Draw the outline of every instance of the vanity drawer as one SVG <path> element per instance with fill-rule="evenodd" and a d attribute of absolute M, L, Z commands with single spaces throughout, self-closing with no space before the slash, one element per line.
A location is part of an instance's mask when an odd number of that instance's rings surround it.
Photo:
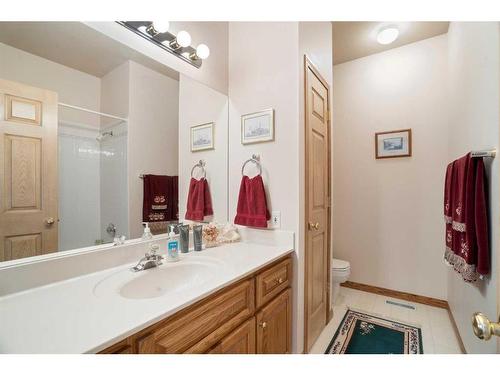
<path fill-rule="evenodd" d="M 156 351 L 162 353 L 204 353 L 253 315 L 255 309 L 254 280 L 250 279 L 242 282 L 221 292 L 215 296 L 202 301 L 177 314 L 172 320 L 168 320 L 164 327 L 158 329 L 154 334 Z"/>
<path fill-rule="evenodd" d="M 272 299 L 285 289 L 290 286 L 292 278 L 292 260 L 289 256 L 288 258 L 267 269 L 256 276 L 256 302 L 257 308 L 261 307 Z"/>

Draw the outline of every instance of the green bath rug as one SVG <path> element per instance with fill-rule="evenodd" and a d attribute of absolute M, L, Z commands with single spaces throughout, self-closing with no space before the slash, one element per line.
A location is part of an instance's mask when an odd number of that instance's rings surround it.
<path fill-rule="evenodd" d="M 423 354 L 422 335 L 420 328 L 384 318 L 348 309 L 346 313 L 327 349 L 325 354 Z"/>

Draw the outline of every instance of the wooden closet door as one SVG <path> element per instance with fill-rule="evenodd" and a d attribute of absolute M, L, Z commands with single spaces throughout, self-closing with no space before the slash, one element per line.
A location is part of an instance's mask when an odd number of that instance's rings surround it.
<path fill-rule="evenodd" d="M 329 88 L 325 81 L 311 63 L 305 57 L 305 105 L 306 119 L 305 123 L 306 153 L 306 238 L 305 261 L 305 349 L 307 353 L 326 325 L 328 320 L 329 310 L 329 277 L 330 253 L 329 249 L 330 219 L 330 177 L 330 144 L 329 95 Z"/>
<path fill-rule="evenodd" d="M 58 242 L 57 159 L 57 93 L 10 81 L 0 80 L 0 255 L 0 261 L 5 261 L 48 253 L 57 251 Z"/>

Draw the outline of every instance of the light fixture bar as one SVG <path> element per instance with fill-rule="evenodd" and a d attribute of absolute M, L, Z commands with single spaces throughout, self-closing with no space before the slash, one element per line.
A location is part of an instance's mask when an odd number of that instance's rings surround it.
<path fill-rule="evenodd" d="M 146 32 L 146 29 L 152 25 L 152 21 L 115 21 L 119 24 L 161 48 L 167 51 L 188 63 L 197 68 L 200 68 L 202 64 L 202 59 L 193 59 L 189 56 L 196 56 L 196 49 L 191 46 L 174 48 L 176 46 L 175 39 L 176 41 L 176 36 L 168 31 L 163 33 L 152 35 Z M 144 27 L 144 31 L 140 30 Z"/>

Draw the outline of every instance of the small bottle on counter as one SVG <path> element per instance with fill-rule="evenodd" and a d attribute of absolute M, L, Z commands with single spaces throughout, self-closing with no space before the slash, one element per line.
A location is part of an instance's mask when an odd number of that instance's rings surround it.
<path fill-rule="evenodd" d="M 179 260 L 179 243 L 175 233 L 173 229 L 173 227 L 171 227 L 171 229 L 169 233 L 169 238 L 167 242 L 167 255 L 166 260 L 169 262 L 174 262 Z"/>
<path fill-rule="evenodd" d="M 187 224 L 183 225 L 179 225 L 180 240 L 180 251 L 183 253 L 188 253 L 189 251 L 189 232 L 190 226 Z"/>
<path fill-rule="evenodd" d="M 194 251 L 201 251 L 202 249 L 202 225 L 196 225 L 193 227 Z"/>

